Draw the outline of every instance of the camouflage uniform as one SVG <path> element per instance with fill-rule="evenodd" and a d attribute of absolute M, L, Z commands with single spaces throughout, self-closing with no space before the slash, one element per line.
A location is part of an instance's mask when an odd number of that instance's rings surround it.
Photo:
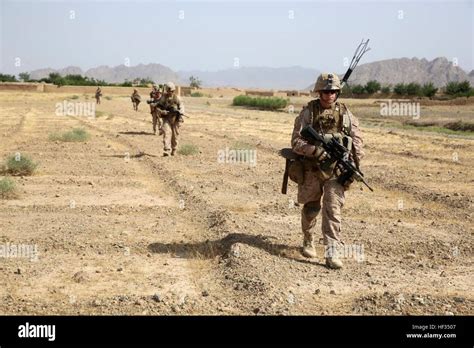
<path fill-rule="evenodd" d="M 152 116 L 153 130 L 154 134 L 156 134 L 157 123 L 158 124 L 159 134 L 161 135 L 163 134 L 161 121 L 157 110 L 155 105 L 154 104 L 150 104 L 150 111 Z M 152 91 L 150 93 L 150 99 L 157 101 L 160 99 L 161 95 L 160 91 L 154 86 Z"/>
<path fill-rule="evenodd" d="M 163 134 L 164 156 L 175 155 L 178 143 L 180 120 L 178 115 L 171 113 L 165 109 L 173 108 L 178 111 L 183 112 L 183 106 L 179 97 L 174 92 L 174 84 L 168 83 L 166 87 L 169 90 L 163 94 L 158 101 L 156 108 L 159 115 L 163 120 L 162 128 Z M 169 86 L 172 86 L 171 90 L 173 93 L 170 92 Z"/>
<path fill-rule="evenodd" d="M 135 111 L 138 111 L 138 105 L 140 104 L 141 100 L 141 98 L 137 90 L 135 89 L 131 96 L 131 100 Z"/>
<path fill-rule="evenodd" d="M 294 152 L 305 157 L 303 162 L 304 174 L 304 182 L 298 186 L 298 202 L 304 205 L 302 211 L 301 222 L 304 239 L 303 252 L 307 250 L 310 257 L 314 257 L 314 227 L 320 211 L 322 212 L 322 231 L 324 244 L 327 250 L 337 251 L 338 247 L 343 243 L 341 236 L 341 210 L 344 204 L 346 187 L 337 182 L 334 165 L 323 171 L 319 166 L 318 155 L 324 157 L 325 153 L 322 149 L 310 144 L 300 136 L 300 132 L 306 125 L 312 125 L 315 130 L 324 134 L 344 133 L 352 138 L 354 152 L 353 154 L 355 162 L 359 163 L 363 156 L 363 142 L 358 120 L 343 103 L 335 101 L 329 109 L 324 109 L 320 102 L 320 98 L 309 102 L 295 119 L 291 143 Z"/>
<path fill-rule="evenodd" d="M 101 100 L 102 92 L 100 87 L 98 87 L 95 93 L 96 103 L 99 104 L 101 103 Z"/>

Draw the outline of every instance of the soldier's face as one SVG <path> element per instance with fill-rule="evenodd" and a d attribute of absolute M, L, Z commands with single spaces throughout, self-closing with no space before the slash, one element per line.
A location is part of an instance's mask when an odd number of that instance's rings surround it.
<path fill-rule="evenodd" d="M 323 102 L 327 104 L 331 104 L 336 100 L 337 94 L 335 90 L 331 90 L 327 91 L 321 91 L 320 94 L 320 98 Z"/>

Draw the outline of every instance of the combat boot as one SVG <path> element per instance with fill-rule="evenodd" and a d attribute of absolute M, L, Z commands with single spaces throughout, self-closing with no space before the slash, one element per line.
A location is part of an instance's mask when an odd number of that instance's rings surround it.
<path fill-rule="evenodd" d="M 316 258 L 317 254 L 314 245 L 314 236 L 311 234 L 305 234 L 303 244 L 302 255 L 308 258 Z"/>
<path fill-rule="evenodd" d="M 335 269 L 340 269 L 343 267 L 343 263 L 339 256 L 339 252 L 338 247 L 337 245 L 332 245 L 330 246 L 326 246 L 325 255 L 326 265 L 328 268 Z"/>
<path fill-rule="evenodd" d="M 330 257 L 326 257 L 326 266 L 332 269 L 340 269 L 343 267 L 343 263 L 337 256 L 334 256 Z"/>

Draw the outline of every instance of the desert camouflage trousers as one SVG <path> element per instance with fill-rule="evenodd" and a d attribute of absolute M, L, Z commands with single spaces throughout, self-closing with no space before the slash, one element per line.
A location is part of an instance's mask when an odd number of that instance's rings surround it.
<path fill-rule="evenodd" d="M 345 189 L 337 180 L 334 176 L 326 180 L 319 178 L 313 171 L 309 170 L 304 172 L 304 183 L 298 186 L 298 202 L 304 204 L 302 211 L 301 222 L 303 235 L 305 239 L 314 239 L 314 228 L 316 224 L 318 215 L 321 211 L 322 219 L 322 227 L 323 241 L 325 246 L 338 248 L 343 242 L 341 238 L 341 211 L 345 201 Z"/>
<path fill-rule="evenodd" d="M 153 129 L 153 131 L 156 135 L 157 126 L 158 124 L 158 129 L 161 130 L 162 128 L 162 122 L 160 116 L 159 118 L 159 113 L 157 110 L 153 109 L 152 109 L 151 113 L 152 117 Z"/>
<path fill-rule="evenodd" d="M 163 138 L 164 152 L 170 155 L 170 150 L 174 154 L 176 150 L 178 145 L 179 135 L 179 123 L 175 122 L 174 118 L 164 118 L 162 126 L 163 134 Z"/>

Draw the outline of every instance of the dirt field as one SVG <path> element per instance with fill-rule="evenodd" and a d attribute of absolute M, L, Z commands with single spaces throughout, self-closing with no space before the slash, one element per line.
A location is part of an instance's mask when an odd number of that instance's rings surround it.
<path fill-rule="evenodd" d="M 15 257 L 0 257 L 0 314 L 292 314 L 316 315 L 417 314 L 474 314 L 473 279 L 473 236 L 472 223 L 474 144 L 472 136 L 452 136 L 393 127 L 394 118 L 378 119 L 379 106 L 366 100 L 348 105 L 361 120 L 364 134 L 366 156 L 362 167 L 375 192 L 370 192 L 357 183 L 347 193 L 342 226 L 346 245 L 363 251 L 363 259 L 345 258 L 345 269 L 334 271 L 324 267 L 323 244 L 318 245 L 319 258 L 311 261 L 301 257 L 300 207 L 294 205 L 296 185 L 290 181 L 289 195 L 280 194 L 284 161 L 276 154 L 279 149 L 288 146 L 295 115 L 282 112 L 267 112 L 231 107 L 231 98 L 184 98 L 188 117 L 181 130 L 181 144 L 194 144 L 199 150 L 198 154 L 163 158 L 161 138 L 153 135 L 148 105 L 141 103 L 139 112 L 133 112 L 129 97 L 116 95 L 97 107 L 97 117 L 55 115 L 55 104 L 71 98 L 71 94 L 2 92 L 0 115 L 1 159 L 17 152 L 29 155 L 40 164 L 34 176 L 13 177 L 19 188 L 19 198 L 0 201 L 0 244 L 37 245 L 38 261 Z M 422 107 L 422 116 L 473 119 L 473 104 L 453 107 L 437 106 Z M 219 163 L 217 152 L 226 149 L 247 148 L 257 152 L 257 165 Z M 50 133 L 66 131 L 81 126 L 91 134 L 89 141 L 75 143 L 48 140 Z M 69 102 L 85 102 L 85 96 L 81 95 Z M 298 98 L 296 106 L 310 99 Z"/>

